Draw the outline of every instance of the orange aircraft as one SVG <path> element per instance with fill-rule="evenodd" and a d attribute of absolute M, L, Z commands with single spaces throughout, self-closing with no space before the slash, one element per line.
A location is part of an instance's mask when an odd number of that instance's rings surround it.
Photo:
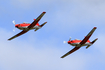
<path fill-rule="evenodd" d="M 7 40 L 11 40 L 29 31 L 30 30 L 35 29 L 35 31 L 36 31 L 44 26 L 47 22 L 43 23 L 44 24 L 39 25 L 38 21 L 39 23 L 39 21 L 43 16 L 46 12 L 43 12 L 35 19 L 34 20 L 31 24 L 29 23 L 24 22 L 20 24 L 16 24 L 14 20 L 13 22 L 15 25 L 15 27 L 23 31 L 21 31 L 21 32 L 10 38 Z"/>
<path fill-rule="evenodd" d="M 74 48 L 61 57 L 62 58 L 63 58 L 74 52 L 83 46 L 87 46 L 86 49 L 92 45 L 94 42 L 95 44 L 95 41 L 99 38 L 97 38 L 91 42 L 90 43 L 89 39 L 93 33 L 96 29 L 96 27 L 94 27 L 83 40 L 79 40 L 75 39 L 76 40 L 71 40 L 71 37 L 67 43 L 73 46 L 76 46 Z M 63 42 L 66 43 L 66 41 Z"/>

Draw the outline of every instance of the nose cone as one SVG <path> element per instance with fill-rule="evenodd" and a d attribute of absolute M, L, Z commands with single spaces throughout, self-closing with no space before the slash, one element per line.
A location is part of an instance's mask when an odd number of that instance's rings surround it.
<path fill-rule="evenodd" d="M 15 27 L 18 28 L 18 24 L 16 24 Z"/>
<path fill-rule="evenodd" d="M 68 44 L 71 44 L 71 41 L 68 41 Z"/>

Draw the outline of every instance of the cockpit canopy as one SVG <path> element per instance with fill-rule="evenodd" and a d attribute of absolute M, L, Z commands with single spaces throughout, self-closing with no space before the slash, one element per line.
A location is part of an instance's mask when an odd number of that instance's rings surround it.
<path fill-rule="evenodd" d="M 29 24 L 31 23 L 25 22 L 22 23 L 25 24 Z"/>
<path fill-rule="evenodd" d="M 74 39 L 77 40 L 81 40 L 79 39 Z"/>

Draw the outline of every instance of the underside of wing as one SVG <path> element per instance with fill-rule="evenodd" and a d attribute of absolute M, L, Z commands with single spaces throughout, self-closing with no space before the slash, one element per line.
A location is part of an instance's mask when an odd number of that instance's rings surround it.
<path fill-rule="evenodd" d="M 10 38 L 7 40 L 11 40 L 27 32 L 28 31 L 21 31 L 21 32 Z"/>
<path fill-rule="evenodd" d="M 87 35 L 80 43 L 81 45 L 87 42 L 87 41 L 91 36 L 96 29 L 96 27 L 94 27 Z"/>
<path fill-rule="evenodd" d="M 44 15 L 46 12 L 42 12 L 32 23 L 32 24 L 28 26 L 29 29 L 35 26 Z"/>
<path fill-rule="evenodd" d="M 61 57 L 62 58 L 63 58 L 74 52 L 80 48 L 81 47 L 76 47 L 74 48 Z"/>

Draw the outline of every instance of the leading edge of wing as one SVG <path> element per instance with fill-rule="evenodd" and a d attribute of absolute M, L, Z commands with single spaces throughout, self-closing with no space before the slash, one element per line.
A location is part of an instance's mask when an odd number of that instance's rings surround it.
<path fill-rule="evenodd" d="M 61 58 L 63 58 L 74 52 L 80 48 L 81 47 L 76 47 L 74 48 L 62 56 Z"/>
<path fill-rule="evenodd" d="M 46 12 L 42 12 L 32 23 L 32 24 L 28 26 L 29 29 L 35 26 L 44 15 Z"/>
<path fill-rule="evenodd" d="M 87 35 L 80 43 L 81 45 L 87 42 L 87 41 L 91 36 L 93 33 L 97 28 L 98 27 L 94 27 Z"/>
<path fill-rule="evenodd" d="M 28 31 L 23 31 L 25 30 L 22 31 L 14 36 L 8 39 L 9 40 L 11 40 L 27 32 Z"/>

